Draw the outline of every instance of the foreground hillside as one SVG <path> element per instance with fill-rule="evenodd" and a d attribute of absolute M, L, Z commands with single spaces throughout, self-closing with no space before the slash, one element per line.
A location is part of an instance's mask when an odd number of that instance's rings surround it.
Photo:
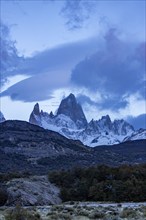
<path fill-rule="evenodd" d="M 78 166 L 79 167 L 87 167 L 98 164 L 104 164 L 116 166 L 127 163 L 132 164 L 140 164 L 146 162 L 146 140 L 141 140 L 125 142 L 117 145 L 107 146 L 99 146 L 94 148 L 90 148 L 84 145 L 79 141 L 70 140 L 55 132 L 47 130 L 35 125 L 33 125 L 24 121 L 13 121 L 6 121 L 0 124 L 0 138 L 0 172 L 27 172 L 38 175 L 47 174 L 49 169 L 50 170 L 67 169 Z"/>
<path fill-rule="evenodd" d="M 132 166 L 125 165 L 118 167 L 113 167 L 101 166 L 86 168 L 78 168 L 67 171 L 53 172 L 49 173 L 49 176 L 29 176 L 28 174 L 24 176 L 13 174 L 1 174 L 0 179 L 0 206 L 0 219 L 3 220 L 56 220 L 114 220 L 146 220 L 146 165 L 138 165 Z M 58 188 L 52 183 L 54 183 L 60 187 Z"/>

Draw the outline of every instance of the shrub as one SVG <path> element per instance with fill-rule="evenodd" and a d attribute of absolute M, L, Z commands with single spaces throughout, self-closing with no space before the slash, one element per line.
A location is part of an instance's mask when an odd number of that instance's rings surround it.
<path fill-rule="evenodd" d="M 0 206 L 6 205 L 4 204 L 7 202 L 8 196 L 7 192 L 5 190 L 1 189 L 0 190 Z"/>
<path fill-rule="evenodd" d="M 120 215 L 121 218 L 134 218 L 138 215 L 137 214 L 136 210 L 135 210 L 131 208 L 126 208 L 128 207 L 124 208 Z"/>
<path fill-rule="evenodd" d="M 137 202 L 141 202 L 146 201 L 146 165 L 126 165 L 118 167 L 110 167 L 101 165 L 103 166 L 99 166 L 87 168 L 78 168 L 67 171 L 50 172 L 49 176 L 49 180 L 54 183 L 61 188 L 61 197 L 64 202 L 67 201 L 103 201 L 126 202 L 130 201 Z"/>
<path fill-rule="evenodd" d="M 106 215 L 102 212 L 101 212 L 94 210 L 96 211 L 92 211 L 89 215 L 89 218 L 94 219 L 100 219 L 104 217 Z"/>
<path fill-rule="evenodd" d="M 37 213 L 33 213 L 23 208 L 18 204 L 17 206 L 16 204 L 16 207 L 8 213 L 5 217 L 6 220 L 41 220 L 41 218 L 39 214 Z"/>

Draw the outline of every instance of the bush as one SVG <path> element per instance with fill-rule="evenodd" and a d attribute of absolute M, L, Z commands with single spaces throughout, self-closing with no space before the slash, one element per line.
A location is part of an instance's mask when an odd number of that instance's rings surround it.
<path fill-rule="evenodd" d="M 5 205 L 8 199 L 8 195 L 6 191 L 2 189 L 0 189 L 0 206 L 1 206 Z"/>
<path fill-rule="evenodd" d="M 131 208 L 124 208 L 120 215 L 120 217 L 125 219 L 126 218 L 134 218 L 138 215 L 137 214 L 136 210 L 135 210 Z"/>
<path fill-rule="evenodd" d="M 17 206 L 5 216 L 5 219 L 8 220 L 41 220 L 40 216 L 39 214 L 34 212 L 34 213 L 27 210 L 23 208 L 19 205 L 15 205 Z"/>
<path fill-rule="evenodd" d="M 137 202 L 141 202 L 146 201 L 146 165 L 126 165 L 118 167 L 110 167 L 101 165 L 96 167 L 84 168 L 77 168 L 72 170 L 66 171 L 51 172 L 49 175 L 49 180 L 54 183 L 61 188 L 61 197 L 64 202 L 67 201 L 103 201 L 126 202 L 131 202 L 129 201 Z"/>

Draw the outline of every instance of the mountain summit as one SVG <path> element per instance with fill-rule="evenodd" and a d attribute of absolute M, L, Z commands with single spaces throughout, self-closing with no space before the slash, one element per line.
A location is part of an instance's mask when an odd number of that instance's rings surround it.
<path fill-rule="evenodd" d="M 2 112 L 0 110 L 0 123 L 5 121 L 6 120 Z"/>
<path fill-rule="evenodd" d="M 30 116 L 29 121 L 30 123 L 35 124 L 41 126 L 41 125 L 40 110 L 39 105 L 40 104 L 36 103 L 32 112 Z"/>
<path fill-rule="evenodd" d="M 85 116 L 81 106 L 77 101 L 74 95 L 71 93 L 70 95 L 62 100 L 55 116 L 51 111 L 50 114 L 46 112 L 40 111 L 38 102 L 34 107 L 34 108 L 30 116 L 29 122 L 40 126 L 46 129 L 52 130 L 57 132 L 70 139 L 79 140 L 86 145 L 94 147 L 100 145 L 109 145 L 118 144 L 132 137 L 136 140 L 138 136 L 137 133 L 133 136 L 131 135 L 135 132 L 133 127 L 128 123 L 122 119 L 120 120 L 115 120 L 112 122 L 109 115 L 104 116 L 98 120 L 92 120 L 88 123 Z M 142 138 L 145 135 L 141 135 Z M 145 130 L 144 132 L 141 134 L 145 133 Z"/>
<path fill-rule="evenodd" d="M 74 94 L 71 93 L 69 96 L 62 100 L 58 109 L 57 114 L 58 115 L 62 114 L 67 116 L 76 124 L 78 128 L 85 128 L 87 125 L 87 121 L 81 106 L 77 101 L 74 95 Z"/>

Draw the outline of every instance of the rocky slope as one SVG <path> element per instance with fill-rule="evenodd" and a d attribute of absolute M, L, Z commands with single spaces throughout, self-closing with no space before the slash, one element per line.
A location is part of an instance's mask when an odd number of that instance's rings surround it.
<path fill-rule="evenodd" d="M 6 205 L 10 206 L 14 206 L 18 204 L 25 206 L 44 205 L 50 205 L 57 204 L 61 203 L 61 199 L 59 198 L 59 194 L 60 192 L 58 188 L 49 182 L 47 176 L 31 176 L 33 177 L 23 178 L 16 178 L 11 180 L 6 183 L 6 185 L 8 196 L 8 200 L 6 204 Z"/>
<path fill-rule="evenodd" d="M 84 145 L 79 141 L 71 140 L 63 136 L 58 133 L 52 131 L 46 130 L 38 126 L 22 121 L 17 121 L 6 121 L 1 123 L 0 136 L 0 172 L 6 173 L 9 172 L 27 172 L 38 175 L 47 174 L 49 170 L 68 169 L 77 166 L 82 166 L 86 167 L 98 164 L 117 165 L 128 163 L 134 164 L 135 163 L 142 163 L 146 162 L 146 153 L 145 148 L 146 144 L 146 140 L 141 140 L 126 142 L 116 145 L 110 146 L 99 146 L 94 148 L 90 148 Z"/>
<path fill-rule="evenodd" d="M 47 129 L 55 131 L 70 139 L 79 140 L 86 145 L 93 147 L 101 145 L 111 145 L 120 143 L 127 140 L 130 140 L 135 134 L 134 128 L 130 124 L 123 120 L 114 120 L 113 123 L 108 115 L 104 116 L 99 120 L 92 120 L 88 123 L 85 116 L 81 106 L 76 100 L 75 96 L 71 93 L 68 97 L 62 100 L 56 115 L 53 115 L 52 111 L 50 114 L 39 110 L 39 104 L 37 103 L 34 108 L 30 116 L 29 122 L 40 126 Z M 145 139 L 144 136 L 139 135 L 139 139 Z M 146 135 L 146 129 L 144 132 Z M 136 132 L 139 133 L 139 131 Z M 138 140 L 138 134 L 137 137 Z"/>

